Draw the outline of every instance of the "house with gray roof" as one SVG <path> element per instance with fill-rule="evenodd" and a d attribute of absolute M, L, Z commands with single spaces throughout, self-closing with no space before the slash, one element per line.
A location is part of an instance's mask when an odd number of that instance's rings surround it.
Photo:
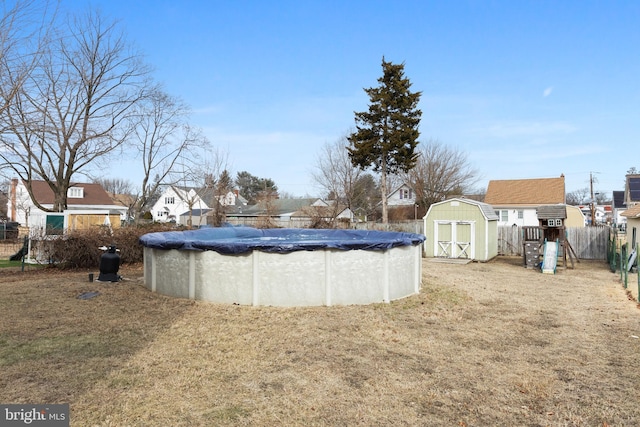
<path fill-rule="evenodd" d="M 275 198 L 259 202 L 259 203 L 241 208 L 232 213 L 227 214 L 227 222 L 232 224 L 265 227 L 284 227 L 293 228 L 306 227 L 314 219 L 316 214 L 321 215 L 324 219 L 330 211 L 332 216 L 335 214 L 340 217 L 346 217 L 352 220 L 353 216 L 350 210 L 346 211 L 342 208 L 334 209 L 331 203 L 319 198 L 309 198 L 275 199 Z"/>

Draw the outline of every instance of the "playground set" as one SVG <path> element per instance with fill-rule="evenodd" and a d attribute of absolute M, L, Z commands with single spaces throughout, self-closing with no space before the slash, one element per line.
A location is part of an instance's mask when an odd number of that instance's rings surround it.
<path fill-rule="evenodd" d="M 537 214 L 539 226 L 523 226 L 523 259 L 525 268 L 540 268 L 543 273 L 550 274 L 555 274 L 560 260 L 564 268 L 568 267 L 567 261 L 571 263 L 570 268 L 574 268 L 574 261 L 580 262 L 566 235 L 565 221 L 567 217 L 565 205 L 546 205 L 538 207 Z"/>

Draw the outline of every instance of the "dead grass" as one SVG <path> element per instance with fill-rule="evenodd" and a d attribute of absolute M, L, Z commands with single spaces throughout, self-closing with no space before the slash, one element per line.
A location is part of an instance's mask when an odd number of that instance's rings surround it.
<path fill-rule="evenodd" d="M 545 275 L 522 268 L 520 259 L 502 258 L 486 264 L 456 265 L 424 262 L 422 293 L 390 304 L 342 307 L 280 308 L 228 306 L 174 299 L 152 294 L 140 285 L 141 270 L 129 267 L 121 272 L 129 281 L 118 284 L 88 283 L 86 272 L 35 271 L 0 274 L 0 370 L 2 402 L 70 403 L 73 426 L 168 426 L 256 425 L 471 426 L 506 425 L 532 426 L 640 426 L 640 310 L 629 300 L 616 275 L 609 272 L 605 263 L 579 263 L 576 269 Z M 100 291 L 100 296 L 84 301 L 76 296 L 88 291 Z"/>

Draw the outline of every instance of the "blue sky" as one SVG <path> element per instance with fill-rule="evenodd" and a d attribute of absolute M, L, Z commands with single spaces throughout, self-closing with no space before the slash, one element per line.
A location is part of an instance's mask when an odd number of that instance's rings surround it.
<path fill-rule="evenodd" d="M 154 76 L 172 94 L 180 97 L 194 109 L 193 123 L 201 127 L 213 145 L 228 152 L 232 173 L 245 170 L 259 177 L 273 179 L 282 191 L 297 196 L 320 195 L 310 176 L 322 145 L 340 139 L 354 126 L 354 112 L 368 109 L 368 99 L 362 88 L 376 86 L 383 59 L 404 65 L 414 91 L 421 91 L 421 141 L 436 140 L 465 152 L 471 165 L 481 173 L 476 187 L 485 187 L 490 179 L 515 179 L 566 176 L 567 192 L 588 186 L 591 171 L 597 180 L 597 191 L 623 190 L 625 172 L 632 166 L 640 168 L 639 150 L 640 124 L 640 1 L 312 1 L 212 1 L 76 0 L 63 3 L 64 7 L 81 9 L 91 5 L 121 22 L 130 41 L 146 54 L 146 59 L 155 69 Z M 137 184 L 139 177 L 132 172 L 127 178 Z"/>

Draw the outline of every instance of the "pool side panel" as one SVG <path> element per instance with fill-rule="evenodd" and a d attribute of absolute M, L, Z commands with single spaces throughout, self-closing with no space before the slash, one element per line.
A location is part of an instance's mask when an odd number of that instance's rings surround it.
<path fill-rule="evenodd" d="M 389 251 L 389 278 L 390 282 L 389 291 L 389 300 L 395 300 L 415 293 L 415 251 L 420 252 L 420 246 L 402 246 Z"/>
<path fill-rule="evenodd" d="M 195 299 L 231 304 L 252 305 L 252 253 L 230 256 L 222 255 L 214 251 L 194 252 L 196 259 L 196 286 Z"/>
<path fill-rule="evenodd" d="M 366 304 L 384 302 L 384 251 L 378 251 L 352 250 L 354 251 L 339 251 L 332 253 L 331 276 L 330 280 L 331 288 L 332 304 L 337 305 Z"/>
<path fill-rule="evenodd" d="M 321 306 L 325 304 L 325 256 L 322 250 L 318 251 L 298 251 L 285 254 L 275 253 L 260 253 L 259 271 L 260 279 L 260 305 L 285 306 Z"/>
<path fill-rule="evenodd" d="M 156 291 L 162 294 L 175 297 L 185 298 L 189 298 L 189 257 L 190 251 L 167 250 L 154 250 L 155 259 L 156 277 Z"/>
<path fill-rule="evenodd" d="M 213 251 L 196 252 L 145 248 L 144 273 L 146 287 L 165 295 L 230 304 L 273 306 L 309 306 L 365 304 L 386 302 L 414 294 L 420 290 L 421 262 L 420 245 L 398 247 L 384 251 L 340 250 L 299 251 L 285 254 L 260 252 L 238 255 L 222 255 Z"/>

